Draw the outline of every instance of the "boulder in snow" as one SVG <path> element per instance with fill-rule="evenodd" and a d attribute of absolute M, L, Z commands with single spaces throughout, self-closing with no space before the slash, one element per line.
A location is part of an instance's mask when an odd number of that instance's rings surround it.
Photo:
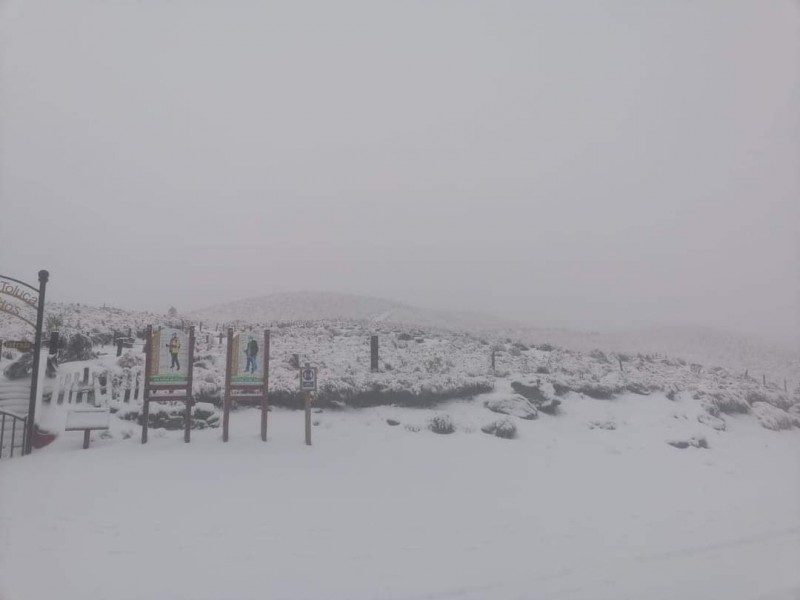
<path fill-rule="evenodd" d="M 726 431 L 726 422 L 719 417 L 711 414 L 705 413 L 700 413 L 697 418 L 698 422 L 708 426 L 718 431 Z"/>
<path fill-rule="evenodd" d="M 681 449 L 685 449 L 691 447 L 707 449 L 709 448 L 706 438 L 703 436 L 693 436 L 687 440 L 676 440 L 666 441 L 671 446 Z"/>
<path fill-rule="evenodd" d="M 589 429 L 597 429 L 612 430 L 616 430 L 616 423 L 610 420 L 608 421 L 593 421 L 589 423 Z"/>
<path fill-rule="evenodd" d="M 527 399 L 519 395 L 515 395 L 510 397 L 487 400 L 485 406 L 493 412 L 503 414 L 514 416 L 528 420 L 535 420 L 538 416 L 538 410 Z"/>
<path fill-rule="evenodd" d="M 33 362 L 33 353 L 29 352 L 22 355 L 14 362 L 6 367 L 2 373 L 9 379 L 13 380 L 30 378 L 32 374 Z"/>
<path fill-rule="evenodd" d="M 482 427 L 481 431 L 485 433 L 494 435 L 501 438 L 508 439 L 512 439 L 516 437 L 517 433 L 517 428 L 513 421 L 507 417 L 505 417 L 494 421 Z"/>

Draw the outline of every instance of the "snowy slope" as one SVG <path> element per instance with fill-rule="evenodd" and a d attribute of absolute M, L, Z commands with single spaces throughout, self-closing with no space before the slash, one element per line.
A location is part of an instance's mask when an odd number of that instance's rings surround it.
<path fill-rule="evenodd" d="M 183 444 L 180 432 L 155 433 L 148 444 L 96 436 L 89 451 L 81 450 L 81 433 L 64 434 L 55 444 L 23 460 L 0 465 L 0 597 L 6 600 L 176 599 L 388 599 L 649 599 L 795 600 L 800 593 L 800 521 L 799 432 L 771 433 L 746 416 L 728 418 L 728 432 L 717 432 L 693 420 L 693 400 L 628 395 L 610 403 L 571 395 L 561 416 L 528 421 L 515 419 L 519 437 L 510 441 L 483 434 L 479 427 L 496 416 L 483 407 L 483 398 L 441 406 L 436 410 L 390 407 L 314 413 L 313 447 L 303 446 L 302 412 L 275 409 L 271 414 L 268 443 L 260 442 L 258 411 L 246 410 L 233 414 L 231 442 L 222 444 L 218 430 L 196 431 L 191 444 Z M 452 435 L 436 435 L 424 427 L 436 413 L 448 413 L 457 427 Z M 706 436 L 710 449 L 669 447 L 664 441 L 699 434 Z M 591 428 L 594 422 L 614 423 L 615 429 Z M 401 422 L 389 427 L 387 417 Z"/>

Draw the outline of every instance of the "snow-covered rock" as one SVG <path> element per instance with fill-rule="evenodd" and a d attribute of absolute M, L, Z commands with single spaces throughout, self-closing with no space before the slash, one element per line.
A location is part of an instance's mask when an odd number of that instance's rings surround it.
<path fill-rule="evenodd" d="M 726 431 L 726 422 L 719 417 L 705 412 L 698 414 L 697 420 L 701 423 L 710 427 L 718 431 Z"/>
<path fill-rule="evenodd" d="M 492 412 L 514 416 L 527 420 L 533 420 L 538 418 L 538 411 L 528 399 L 518 394 L 508 397 L 490 399 L 485 402 L 485 406 Z"/>
<path fill-rule="evenodd" d="M 506 439 L 514 439 L 517 435 L 517 428 L 513 421 L 507 417 L 498 419 L 481 427 L 482 432 Z"/>
<path fill-rule="evenodd" d="M 687 439 L 673 440 L 666 441 L 669 445 L 679 449 L 685 449 L 690 447 L 708 449 L 709 447 L 706 438 L 703 436 L 693 436 Z"/>

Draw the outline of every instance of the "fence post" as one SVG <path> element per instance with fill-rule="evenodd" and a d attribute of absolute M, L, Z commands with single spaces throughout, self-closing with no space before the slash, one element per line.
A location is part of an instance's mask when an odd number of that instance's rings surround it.
<path fill-rule="evenodd" d="M 379 367 L 378 365 L 379 361 L 379 344 L 377 335 L 371 335 L 371 372 L 379 372 Z"/>

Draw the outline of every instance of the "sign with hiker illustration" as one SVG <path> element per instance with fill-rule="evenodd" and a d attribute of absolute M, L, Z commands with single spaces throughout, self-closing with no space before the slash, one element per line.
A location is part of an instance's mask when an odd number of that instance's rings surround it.
<path fill-rule="evenodd" d="M 230 373 L 232 383 L 236 386 L 263 385 L 264 381 L 264 367 L 263 350 L 259 344 L 258 335 L 252 332 L 237 332 L 233 334 L 232 345 Z"/>
<path fill-rule="evenodd" d="M 225 386 L 223 408 L 223 441 L 227 442 L 229 438 L 230 412 L 233 404 L 248 403 L 260 405 L 261 411 L 261 437 L 264 442 L 267 438 L 270 331 L 266 330 L 261 335 L 252 331 L 235 332 L 228 328 L 228 338 Z"/>
<path fill-rule="evenodd" d="M 152 333 L 152 346 L 150 354 L 150 372 L 149 379 L 151 384 L 164 384 L 183 385 L 189 383 L 189 337 L 179 329 L 165 328 Z"/>

